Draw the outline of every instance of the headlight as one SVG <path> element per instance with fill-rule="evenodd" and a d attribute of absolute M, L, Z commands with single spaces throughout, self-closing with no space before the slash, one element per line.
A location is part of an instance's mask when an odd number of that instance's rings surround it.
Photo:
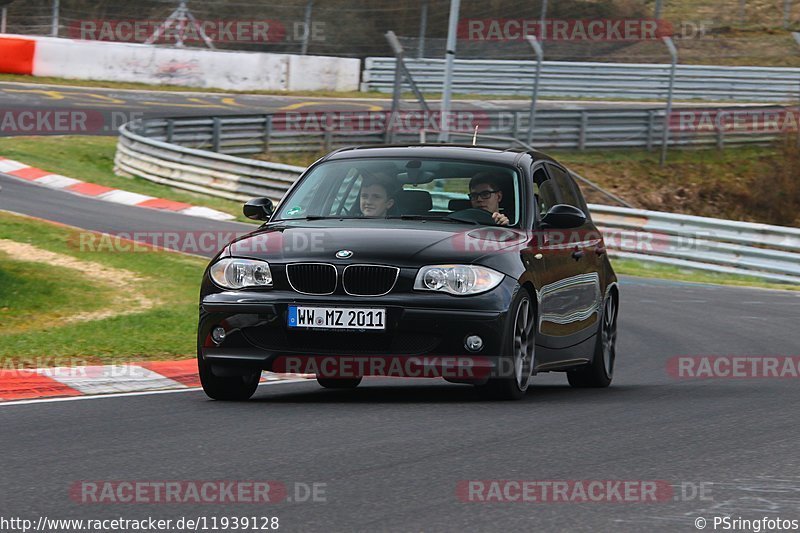
<path fill-rule="evenodd" d="M 272 287 L 272 276 L 268 262 L 256 260 L 239 258 L 224 258 L 212 265 L 209 271 L 212 280 L 218 285 L 224 288 L 231 289 L 239 289 L 247 287 Z"/>
<path fill-rule="evenodd" d="M 454 295 L 472 295 L 481 293 L 491 290 L 502 282 L 504 275 L 486 267 L 470 265 L 433 265 L 422 267 L 417 274 L 413 289 L 445 292 Z"/>

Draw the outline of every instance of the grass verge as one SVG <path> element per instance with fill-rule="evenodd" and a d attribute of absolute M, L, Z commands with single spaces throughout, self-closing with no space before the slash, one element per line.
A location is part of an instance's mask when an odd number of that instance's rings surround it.
<path fill-rule="evenodd" d="M 117 176 L 113 170 L 117 139 L 113 137 L 75 136 L 38 137 L 12 137 L 0 138 L 0 155 L 49 171 L 85 181 L 128 191 L 211 208 L 234 215 L 241 221 L 249 221 L 242 214 L 241 203 L 224 199 L 211 197 L 177 189 L 149 181 L 140 177 L 129 178 Z"/>
<path fill-rule="evenodd" d="M 107 318 L 60 323 L 57 318 L 99 309 L 109 305 L 110 298 L 123 287 L 108 287 L 84 276 L 79 279 L 66 269 L 53 270 L 29 257 L 23 259 L 0 255 L 0 319 L 15 316 L 0 345 L 0 363 L 14 362 L 23 363 L 43 357 L 77 359 L 90 363 L 108 363 L 135 360 L 158 360 L 194 357 L 199 284 L 207 260 L 197 257 L 162 251 L 133 252 L 81 251 L 74 244 L 76 230 L 26 217 L 0 212 L 0 239 L 23 243 L 85 263 L 97 264 L 113 272 L 125 272 L 130 280 L 124 288 L 152 302 L 150 308 L 126 315 L 124 309 L 113 309 Z"/>
<path fill-rule="evenodd" d="M 659 264 L 648 263 L 625 259 L 612 259 L 612 264 L 616 273 L 622 275 L 709 284 L 761 288 L 771 289 L 800 291 L 800 285 L 776 283 L 767 281 L 757 277 L 717 273 Z"/>

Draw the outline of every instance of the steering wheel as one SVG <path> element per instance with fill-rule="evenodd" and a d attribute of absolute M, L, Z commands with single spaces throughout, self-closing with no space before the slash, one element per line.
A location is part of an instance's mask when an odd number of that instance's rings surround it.
<path fill-rule="evenodd" d="M 496 225 L 491 213 L 483 209 L 475 208 L 469 208 L 454 212 L 446 216 L 445 218 L 466 222 L 470 222 L 479 225 Z"/>

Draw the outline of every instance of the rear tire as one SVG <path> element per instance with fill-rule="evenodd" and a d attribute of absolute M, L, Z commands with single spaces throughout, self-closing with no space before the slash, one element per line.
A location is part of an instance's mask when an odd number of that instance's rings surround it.
<path fill-rule="evenodd" d="M 198 355 L 198 369 L 202 387 L 207 396 L 215 400 L 226 401 L 244 401 L 249 399 L 254 393 L 258 386 L 261 374 L 260 370 L 240 376 L 225 377 L 215 376 L 212 371 L 210 364 L 203 360 L 202 356 Z"/>
<path fill-rule="evenodd" d="M 596 339 L 593 359 L 591 363 L 567 372 L 568 383 L 573 387 L 580 388 L 606 388 L 612 383 L 616 351 L 617 304 L 613 296 L 609 294 L 604 303 L 600 326 Z"/>
<path fill-rule="evenodd" d="M 501 377 L 489 379 L 485 384 L 475 385 L 480 395 L 488 399 L 497 400 L 519 400 L 525 397 L 529 384 L 535 358 L 535 345 L 536 315 L 531 297 L 527 290 L 522 288 L 512 304 L 508 322 L 509 326 L 506 336 L 506 344 L 504 352 L 500 359 L 500 369 Z M 513 370 L 512 375 L 505 375 L 509 369 Z"/>
<path fill-rule="evenodd" d="M 322 387 L 332 389 L 355 389 L 361 383 L 362 379 L 361 377 L 355 378 L 328 378 L 316 377 L 317 381 Z"/>

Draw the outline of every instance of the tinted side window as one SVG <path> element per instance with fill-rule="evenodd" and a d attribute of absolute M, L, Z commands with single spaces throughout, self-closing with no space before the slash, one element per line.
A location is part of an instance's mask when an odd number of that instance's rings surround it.
<path fill-rule="evenodd" d="M 560 203 L 567 204 L 581 209 L 581 203 L 579 199 L 579 195 L 570 176 L 561 168 L 551 164 L 547 164 L 547 168 L 552 180 L 554 180 L 560 194 Z"/>
<path fill-rule="evenodd" d="M 541 217 L 553 206 L 560 203 L 560 197 L 557 185 L 546 173 L 544 166 L 540 166 L 534 170 L 533 173 L 534 188 Z"/>

